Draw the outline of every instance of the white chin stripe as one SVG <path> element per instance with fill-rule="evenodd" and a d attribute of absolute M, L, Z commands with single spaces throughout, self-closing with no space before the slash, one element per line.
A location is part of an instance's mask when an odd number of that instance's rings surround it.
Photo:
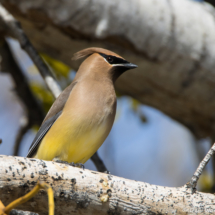
<path fill-rule="evenodd" d="M 113 66 L 124 66 L 124 64 L 110 64 Z"/>

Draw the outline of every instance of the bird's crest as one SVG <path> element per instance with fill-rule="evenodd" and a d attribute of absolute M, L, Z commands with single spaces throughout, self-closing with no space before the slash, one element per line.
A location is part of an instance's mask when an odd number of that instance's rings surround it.
<path fill-rule="evenodd" d="M 82 50 L 78 52 L 73 55 L 72 60 L 77 60 L 82 58 L 87 57 L 95 53 L 102 53 L 102 54 L 115 56 L 123 59 L 123 58 L 115 53 L 110 51 L 106 49 L 96 47 L 92 47 L 90 48 L 89 48 Z"/>

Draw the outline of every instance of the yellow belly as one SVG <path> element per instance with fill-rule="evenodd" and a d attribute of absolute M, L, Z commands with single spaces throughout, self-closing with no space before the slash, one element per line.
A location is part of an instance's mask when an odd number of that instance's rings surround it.
<path fill-rule="evenodd" d="M 70 121 L 67 116 L 62 114 L 53 125 L 42 140 L 38 150 L 34 158 L 45 160 L 52 160 L 56 158 L 64 161 L 78 163 L 85 163 L 98 149 L 102 144 L 106 138 L 109 133 L 113 123 L 108 123 L 106 119 L 99 124 L 95 123 L 90 123 L 83 120 L 74 120 Z"/>

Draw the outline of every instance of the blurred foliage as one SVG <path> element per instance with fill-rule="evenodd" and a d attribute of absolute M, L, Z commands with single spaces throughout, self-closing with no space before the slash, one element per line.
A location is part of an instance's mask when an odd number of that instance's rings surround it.
<path fill-rule="evenodd" d="M 214 184 L 213 181 L 213 175 L 208 173 L 207 171 L 204 171 L 200 178 L 199 179 L 198 183 L 199 187 L 202 192 L 211 193 L 211 192 L 213 189 Z"/>
<path fill-rule="evenodd" d="M 30 85 L 32 91 L 36 96 L 42 104 L 43 107 L 46 112 L 50 109 L 51 106 L 54 101 L 54 99 L 52 95 L 44 86 L 37 82 L 31 82 Z"/>
<path fill-rule="evenodd" d="M 58 79 L 62 77 L 62 76 L 66 78 L 68 78 L 70 71 L 71 70 L 70 67 L 69 67 L 63 63 L 57 60 L 52 58 L 49 56 L 45 54 L 40 54 L 40 55 L 47 64 L 51 69 L 57 77 Z"/>
<path fill-rule="evenodd" d="M 119 98 L 123 96 L 124 95 L 120 93 L 120 92 L 116 90 L 115 89 L 117 98 Z"/>
<path fill-rule="evenodd" d="M 71 83 L 70 73 L 71 71 L 70 67 L 69 67 L 63 63 L 57 60 L 52 58 L 49 56 L 45 54 L 40 54 L 44 61 L 45 61 L 49 68 L 57 78 L 61 85 L 66 85 L 61 88 L 67 87 L 66 86 Z M 44 83 L 37 82 L 35 81 L 31 81 L 30 86 L 33 92 L 41 103 L 45 111 L 47 112 L 50 108 L 54 101 L 54 99 L 52 95 L 47 89 L 44 85 Z M 35 66 L 29 68 L 30 73 L 34 73 L 37 69 Z M 38 71 L 37 74 L 39 74 Z"/>
<path fill-rule="evenodd" d="M 131 108 L 139 117 L 143 123 L 147 122 L 147 118 L 146 117 L 142 112 L 140 108 L 142 104 L 138 101 L 135 99 L 131 98 L 130 101 Z"/>
<path fill-rule="evenodd" d="M 140 104 L 142 104 L 135 99 L 131 99 L 131 107 L 133 111 L 137 112 Z"/>
<path fill-rule="evenodd" d="M 147 120 L 146 116 L 142 113 L 141 109 L 140 109 L 142 104 L 138 101 L 135 99 L 131 97 L 129 97 L 130 99 L 130 106 L 132 111 L 137 114 L 140 119 L 144 124 L 145 122 L 146 124 Z M 124 97 L 124 95 L 120 93 L 120 92 L 116 90 L 116 94 L 117 98 L 121 98 L 123 95 Z"/>

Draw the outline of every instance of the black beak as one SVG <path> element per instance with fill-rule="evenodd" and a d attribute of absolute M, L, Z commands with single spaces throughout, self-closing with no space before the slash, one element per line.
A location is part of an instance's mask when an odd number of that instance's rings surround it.
<path fill-rule="evenodd" d="M 139 67 L 137 65 L 130 63 L 126 63 L 122 65 L 128 69 L 133 69 Z"/>

